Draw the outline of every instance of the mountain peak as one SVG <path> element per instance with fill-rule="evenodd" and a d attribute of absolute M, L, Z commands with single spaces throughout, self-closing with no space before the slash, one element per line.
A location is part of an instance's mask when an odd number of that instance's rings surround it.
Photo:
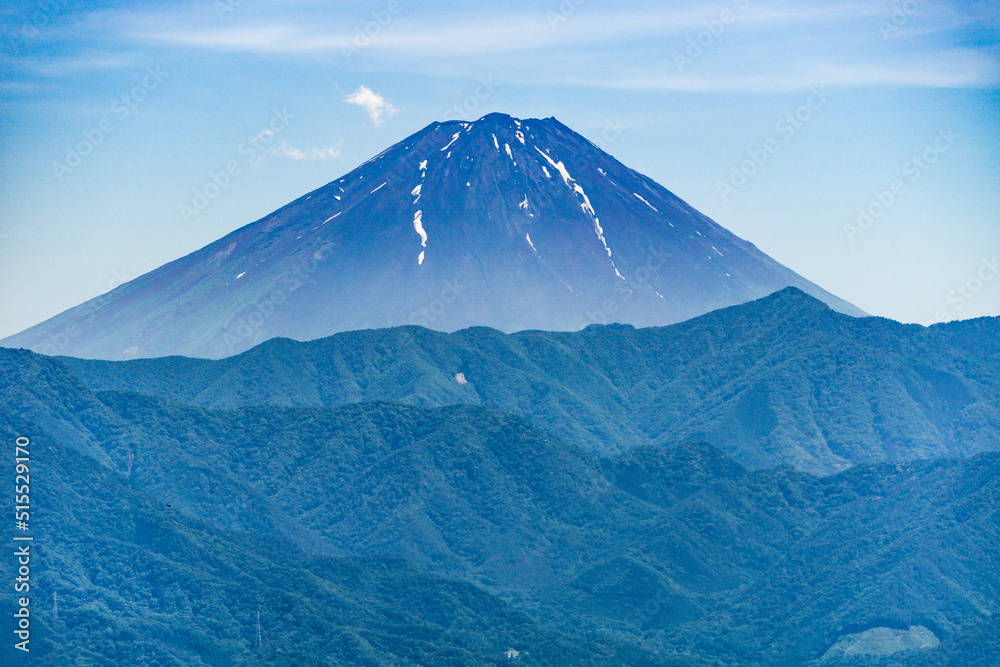
<path fill-rule="evenodd" d="M 500 112 L 491 112 L 473 120 L 456 119 L 434 123 L 430 125 L 444 125 L 455 124 L 469 126 L 469 125 L 500 126 L 511 126 L 520 127 L 526 124 L 531 124 L 556 123 L 563 125 L 553 116 L 544 119 L 536 118 L 521 118 Z"/>
<path fill-rule="evenodd" d="M 766 297 L 762 301 L 779 304 L 786 304 L 795 307 L 799 307 L 817 311 L 832 310 L 829 306 L 820 299 L 807 293 L 798 287 L 792 286 L 788 286 Z"/>
<path fill-rule="evenodd" d="M 305 341 L 341 331 L 413 324 L 448 332 L 479 325 L 509 332 L 526 329 L 579 330 L 590 324 L 628 323 L 639 327 L 671 324 L 794 285 L 847 313 L 862 313 L 789 270 L 700 213 L 654 181 L 630 169 L 554 118 L 522 119 L 493 112 L 477 120 L 434 123 L 380 153 L 337 180 L 195 252 L 3 342 L 52 354 L 116 359 L 177 354 L 212 357 L 229 356 L 277 335 Z"/>

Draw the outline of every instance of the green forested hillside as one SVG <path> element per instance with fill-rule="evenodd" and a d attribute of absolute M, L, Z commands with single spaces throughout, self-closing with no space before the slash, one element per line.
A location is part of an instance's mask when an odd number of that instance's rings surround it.
<path fill-rule="evenodd" d="M 641 447 L 603 460 L 535 427 L 520 417 L 477 406 L 425 408 L 384 401 L 333 408 L 254 406 L 235 410 L 208 410 L 131 392 L 92 392 L 59 361 L 25 352 L 0 352 L 0 412 L 8 429 L 58 433 L 69 449 L 40 468 L 63 477 L 46 483 L 60 512 L 48 526 L 67 564 L 59 572 L 84 572 L 98 535 L 120 536 L 96 561 L 120 564 L 76 579 L 62 606 L 107 611 L 103 623 L 122 617 L 115 627 L 142 627 L 175 614 L 204 614 L 221 600 L 185 603 L 189 606 L 148 611 L 151 598 L 192 599 L 237 581 L 240 589 L 298 591 L 267 577 L 276 547 L 303 576 L 337 580 L 336 567 L 363 568 L 375 562 L 402 570 L 363 590 L 338 590 L 370 613 L 356 627 L 384 636 L 387 665 L 408 654 L 415 635 L 443 651 L 467 650 L 484 659 L 509 637 L 476 630 L 463 639 L 448 635 L 450 620 L 480 613 L 420 606 L 440 595 L 419 591 L 398 601 L 411 620 L 403 628 L 376 614 L 396 603 L 392 596 L 407 585 L 459 585 L 423 574 L 410 561 L 438 575 L 473 582 L 485 590 L 462 588 L 496 604 L 495 595 L 509 602 L 536 631 L 535 660 L 547 641 L 558 643 L 564 635 L 597 642 L 588 650 L 610 664 L 656 664 L 638 657 L 610 658 L 622 645 L 718 665 L 828 664 L 825 654 L 842 636 L 875 628 L 928 627 L 941 642 L 938 647 L 856 664 L 912 665 L 917 659 L 946 664 L 966 655 L 991 655 L 996 646 L 987 629 L 1000 611 L 1000 455 L 861 466 L 824 478 L 785 468 L 752 472 L 715 447 L 691 442 L 676 447 Z M 165 557 L 145 555 L 146 539 L 132 524 L 108 520 L 90 525 L 73 508 L 103 506 L 85 494 L 129 492 L 121 507 L 100 512 L 121 521 L 137 521 L 149 510 L 151 531 L 180 537 L 153 541 L 186 574 L 155 574 L 155 583 L 136 583 Z M 178 641 L 208 664 L 226 664 L 219 655 L 244 655 L 248 647 L 237 644 L 170 639 L 163 629 L 135 632 L 157 646 L 129 645 L 120 651 L 175 651 Z M 345 621 L 324 608 L 301 629 L 314 647 Z M 577 653 L 554 647 L 553 663 L 582 664 Z M 287 613 L 286 622 L 313 618 L 297 607 Z M 223 569 L 203 571 L 204 565 L 223 562 L 222 549 L 232 561 Z M 236 621 L 218 627 L 225 637 L 237 634 Z M 66 639 L 66 646 L 90 646 L 81 635 Z M 450 664 L 437 657 L 422 664 Z M 130 571 L 122 580 L 107 573 Z"/>
<path fill-rule="evenodd" d="M 915 624 L 929 627 L 943 643 L 938 651 L 927 652 L 933 664 L 953 664 L 938 656 L 987 655 L 1000 659 L 995 640 L 987 637 L 983 626 L 994 622 L 1000 602 L 1000 512 L 1000 455 L 989 453 L 966 459 L 861 466 L 834 476 L 817 478 L 787 470 L 740 472 L 718 454 L 693 456 L 689 447 L 665 449 L 639 449 L 604 464 L 618 476 L 619 485 L 668 509 L 693 502 L 718 507 L 721 501 L 770 510 L 758 520 L 758 534 L 766 534 L 769 517 L 787 517 L 802 531 L 788 536 L 778 557 L 763 567 L 750 585 L 739 587 L 717 622 L 727 633 L 705 635 L 696 651 L 701 655 L 729 654 L 742 665 L 810 664 L 819 660 L 840 636 L 873 627 L 907 628 Z M 886 658 L 879 662 L 850 661 L 843 664 L 913 665 L 921 656 L 911 654 Z M 742 543 L 726 536 L 725 542 L 741 549 Z"/>
<path fill-rule="evenodd" d="M 1000 419 L 1000 320 L 986 319 L 924 328 L 877 318 L 851 318 L 837 313 L 792 287 L 756 302 L 715 312 L 675 326 L 637 330 L 626 326 L 595 326 L 576 333 L 526 332 L 508 335 L 483 327 L 445 334 L 414 327 L 346 333 L 306 343 L 275 339 L 236 357 L 215 361 L 172 358 L 118 362 L 63 360 L 93 389 L 131 390 L 205 407 L 230 408 L 256 404 L 334 406 L 373 400 L 393 400 L 426 407 L 463 403 L 483 405 L 526 417 L 535 425 L 590 452 L 607 455 L 639 445 L 704 440 L 714 443 L 744 464 L 759 469 L 783 464 L 825 475 L 858 463 L 965 455 L 999 448 Z"/>
<path fill-rule="evenodd" d="M 689 661 L 660 659 L 633 646 L 607 639 L 596 641 L 551 630 L 477 586 L 435 576 L 404 559 L 388 556 L 337 558 L 314 556 L 275 535 L 234 534 L 222 531 L 142 492 L 120 474 L 57 442 L 30 423 L 2 411 L 0 438 L 11 444 L 19 433 L 32 433 L 31 455 L 33 500 L 31 582 L 32 636 L 29 655 L 15 649 L 7 638 L 0 648 L 0 665 L 98 665 L 103 666 L 286 665 L 291 666 L 504 665 L 509 647 L 522 652 L 520 659 L 526 665 L 685 665 Z M 0 578 L 13 582 L 15 559 L 8 554 L 0 560 Z M 12 468 L 5 466 L 1 477 L 6 488 L 13 488 Z M 12 587 L 5 585 L 4 608 L 13 609 Z"/>

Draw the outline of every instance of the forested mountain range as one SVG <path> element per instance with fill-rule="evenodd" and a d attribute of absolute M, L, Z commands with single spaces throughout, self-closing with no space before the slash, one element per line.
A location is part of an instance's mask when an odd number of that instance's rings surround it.
<path fill-rule="evenodd" d="M 30 432 L 36 443 L 39 553 L 44 555 L 39 581 L 38 637 L 56 661 L 83 656 L 93 664 L 399 664 L 504 664 L 509 647 L 527 664 L 874 665 L 944 664 L 996 657 L 995 621 L 1000 599 L 1000 454 L 861 464 L 823 477 L 785 466 L 754 471 L 712 444 L 687 440 L 668 447 L 649 443 L 604 456 L 548 431 L 534 419 L 480 405 L 436 406 L 379 399 L 338 406 L 265 404 L 212 409 L 135 391 L 92 389 L 74 371 L 85 365 L 22 351 L 0 350 L 0 410 L 7 439 Z M 856 639 L 905 632 L 912 627 L 940 644 L 881 656 L 847 656 L 838 646 L 886 647 Z M 953 327 L 941 332 L 956 350 L 974 337 Z M 267 643 L 256 644 L 256 609 L 262 608 Z M 581 333 L 635 336 L 642 331 L 614 327 Z M 49 604 L 58 591 L 59 619 Z"/>
<path fill-rule="evenodd" d="M 252 405 L 337 406 L 363 401 L 389 400 L 427 407 L 461 404 L 482 405 L 523 416 L 540 428 L 592 453 L 608 455 L 640 445 L 662 445 L 695 440 L 709 441 L 754 469 L 785 465 L 824 475 L 859 463 L 966 455 L 1000 448 L 1000 320 L 992 318 L 924 327 L 878 318 L 856 318 L 840 314 L 793 287 L 757 301 L 725 309 L 670 327 L 637 329 L 627 326 L 593 326 L 579 332 L 528 331 L 510 335 L 482 327 L 446 334 L 416 327 L 350 332 L 306 343 L 275 339 L 245 353 L 217 361 L 173 357 L 122 362 L 63 359 L 94 390 L 132 390 L 202 407 L 229 408 Z"/>

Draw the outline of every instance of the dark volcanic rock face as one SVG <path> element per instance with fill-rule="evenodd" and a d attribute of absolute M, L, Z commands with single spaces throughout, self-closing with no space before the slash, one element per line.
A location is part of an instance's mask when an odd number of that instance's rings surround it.
<path fill-rule="evenodd" d="M 576 330 L 592 323 L 624 322 L 638 326 L 664 325 L 760 297 L 787 286 L 796 286 L 843 312 L 858 315 L 862 312 L 787 269 L 695 210 L 655 182 L 625 166 L 553 118 L 522 120 L 492 113 L 476 122 L 434 123 L 329 184 L 187 256 L 159 268 L 111 292 L 3 341 L 6 346 L 24 346 L 43 353 L 112 359 L 178 354 L 205 357 L 229 356 L 277 335 L 304 340 L 348 330 L 415 324 L 446 331 L 482 325 L 510 332 L 523 329 Z"/>

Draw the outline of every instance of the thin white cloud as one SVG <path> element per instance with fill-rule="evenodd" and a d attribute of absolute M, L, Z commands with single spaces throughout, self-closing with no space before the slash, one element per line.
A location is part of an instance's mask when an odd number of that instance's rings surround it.
<path fill-rule="evenodd" d="M 380 125 L 384 118 L 395 114 L 399 111 L 382 96 L 363 85 L 360 85 L 357 90 L 345 97 L 345 101 L 351 104 L 363 107 L 374 125 Z"/>
<path fill-rule="evenodd" d="M 260 52 L 298 52 L 335 49 L 349 44 L 349 38 L 317 34 L 305 29 L 292 25 L 273 25 L 269 26 L 243 26 L 215 29 L 189 30 L 181 29 L 145 32 L 136 36 L 180 45 L 223 50 Z"/>
<path fill-rule="evenodd" d="M 682 73 L 671 67 L 652 68 L 638 67 L 624 71 L 610 72 L 595 67 L 586 74 L 561 72 L 536 74 L 531 84 L 541 86 L 563 85 L 643 92 L 650 91 L 753 93 L 794 92 L 821 85 L 837 88 L 886 87 L 950 88 L 991 88 L 1000 84 L 1000 63 L 980 53 L 969 50 L 955 50 L 913 56 L 910 60 L 895 62 L 855 62 L 829 63 L 821 61 L 801 63 L 774 71 L 764 71 L 744 65 L 734 53 L 732 58 L 721 57 L 713 68 L 703 63 Z"/>
<path fill-rule="evenodd" d="M 585 13 L 581 10 L 568 16 L 543 11 L 485 17 L 481 15 L 429 22 L 399 18 L 369 39 L 359 39 L 339 23 L 327 30 L 320 21 L 306 24 L 293 22 L 218 28 L 180 29 L 165 28 L 160 25 L 138 30 L 136 37 L 215 49 L 291 53 L 355 48 L 376 51 L 391 51 L 409 55 L 464 56 L 525 51 L 678 36 L 703 30 L 708 22 L 717 21 L 722 7 L 686 6 L 626 11 Z M 758 6 L 745 0 L 747 10 L 741 11 L 742 1 L 727 7 L 735 17 L 731 25 L 760 30 L 799 25 L 826 23 L 878 16 L 878 10 L 865 3 L 842 3 L 816 7 Z"/>
<path fill-rule="evenodd" d="M 252 144 L 253 143 L 260 142 L 266 140 L 268 142 L 275 136 L 275 132 L 268 128 L 266 128 L 261 131 L 254 137 L 250 140 Z"/>
<path fill-rule="evenodd" d="M 106 69 L 122 68 L 132 64 L 132 59 L 126 54 L 113 56 L 101 57 L 39 58 L 41 57 L 20 58 L 17 63 L 19 67 L 34 74 L 57 77 L 67 75 L 74 75 L 79 73 Z"/>
<path fill-rule="evenodd" d="M 0 93 L 21 94 L 32 93 L 36 93 L 43 90 L 51 90 L 51 86 L 42 85 L 41 83 L 30 81 L 0 81 Z"/>
<path fill-rule="evenodd" d="M 288 146 L 287 142 L 283 141 L 280 146 L 270 151 L 272 155 L 288 158 L 299 161 L 324 160 L 335 158 L 340 156 L 341 152 L 339 148 L 332 147 L 322 148 L 312 148 L 304 150 Z"/>
<path fill-rule="evenodd" d="M 206 24 L 198 12 L 180 9 L 156 13 L 92 12 L 79 23 L 47 31 L 49 38 L 89 35 L 102 41 L 109 35 L 172 47 L 293 56 L 320 53 L 335 57 L 363 53 L 367 72 L 429 72 L 466 78 L 489 72 L 511 84 L 581 86 L 641 90 L 756 92 L 797 90 L 827 80 L 831 85 L 862 87 L 886 86 L 976 88 L 1000 86 L 994 46 L 969 47 L 970 37 L 995 30 L 998 16 L 979 11 L 963 11 L 951 3 L 923 2 L 887 40 L 878 25 L 893 16 L 893 3 L 855 0 L 819 0 L 806 4 L 775 0 L 727 0 L 711 6 L 690 1 L 615 12 L 581 3 L 554 4 L 550 10 L 521 8 L 503 15 L 414 11 L 411 4 L 370 30 L 373 18 L 362 10 L 310 15 L 306 7 L 293 11 L 276 4 L 259 11 L 227 15 L 227 24 Z M 676 54 L 684 53 L 693 39 L 705 45 L 692 66 L 676 67 Z M 392 113 L 390 105 L 381 113 L 368 112 L 376 124 Z M 723 30 L 719 21 L 724 9 L 729 14 Z"/>

